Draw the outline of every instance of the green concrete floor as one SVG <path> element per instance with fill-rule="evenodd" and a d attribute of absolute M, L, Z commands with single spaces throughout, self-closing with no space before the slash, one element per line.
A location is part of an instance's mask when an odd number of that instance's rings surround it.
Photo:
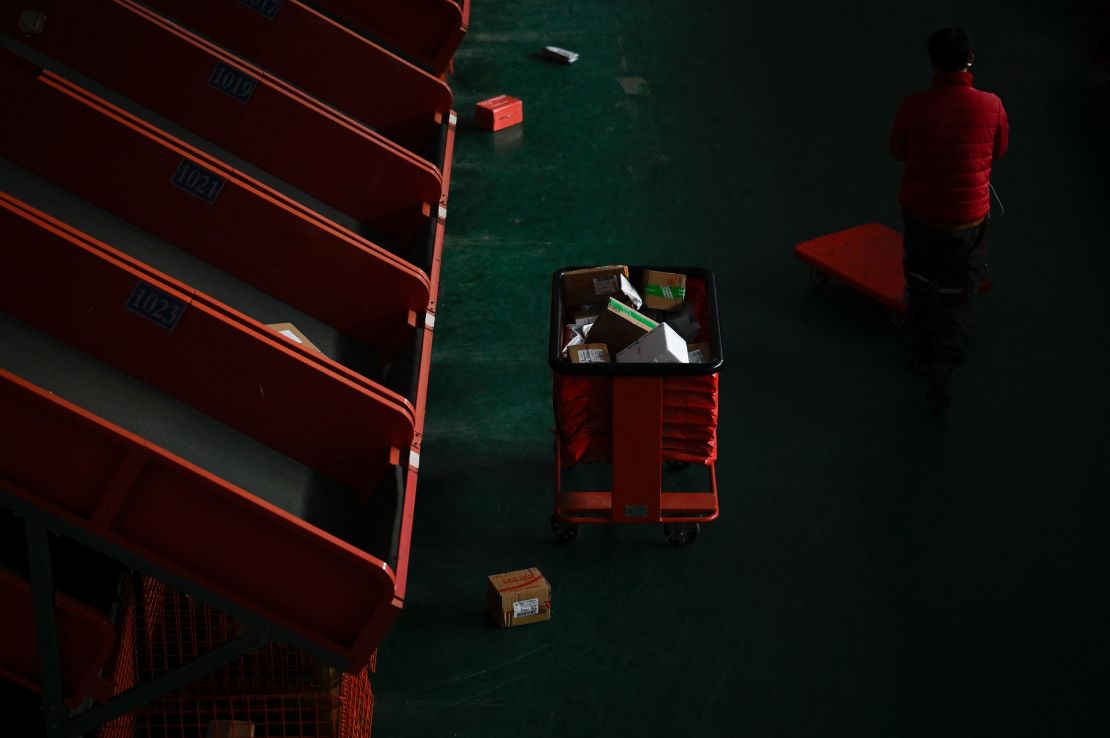
<path fill-rule="evenodd" d="M 701 0 L 477 0 L 453 80 L 460 119 L 406 609 L 380 650 L 375 723 L 376 736 L 1110 736 L 1108 618 L 1110 453 L 1106 285 L 1110 279 L 1110 85 L 1086 62 L 1091 3 L 938 2 L 930 4 L 718 3 Z M 727 361 L 721 376 L 721 516 L 690 549 L 668 549 L 657 527 L 588 527 L 572 546 L 556 546 L 548 526 L 553 475 L 550 377 L 545 354 L 550 273 L 561 265 L 622 262 L 703 264 L 718 273 Z M 1011 116 L 1012 145 L 993 178 L 1007 210 L 990 232 L 995 291 L 982 301 L 968 367 L 957 375 L 954 408 L 942 419 L 926 415 L 923 380 L 903 367 L 903 344 L 881 309 L 841 286 L 813 295 L 794 243 L 873 219 L 897 227 L 899 167 L 886 152 L 888 130 L 899 98 L 930 83 L 924 41 L 931 29 L 954 23 L 967 26 L 977 44 L 977 85 L 1001 94 Z M 538 565 L 553 583 L 554 617 L 549 623 L 498 631 L 483 614 L 486 574 Z M 524 126 L 492 134 L 472 128 L 474 102 L 503 92 L 525 99 Z M 582 53 L 573 67 L 545 63 L 533 54 L 547 43 Z"/>

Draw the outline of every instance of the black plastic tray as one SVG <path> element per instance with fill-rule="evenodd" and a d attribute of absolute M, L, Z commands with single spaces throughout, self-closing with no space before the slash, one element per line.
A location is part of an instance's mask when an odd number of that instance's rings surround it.
<path fill-rule="evenodd" d="M 644 270 L 664 271 L 704 280 L 707 298 L 707 316 L 709 323 L 709 342 L 715 359 L 710 363 L 694 364 L 671 363 L 575 364 L 561 357 L 565 307 L 563 301 L 563 275 L 567 272 L 591 267 L 571 266 L 554 271 L 552 281 L 551 313 L 549 332 L 549 364 L 553 371 L 566 375 L 611 376 L 693 376 L 715 374 L 721 370 L 724 360 L 715 277 L 709 270 L 698 267 L 629 265 L 630 281 L 637 286 Z"/>

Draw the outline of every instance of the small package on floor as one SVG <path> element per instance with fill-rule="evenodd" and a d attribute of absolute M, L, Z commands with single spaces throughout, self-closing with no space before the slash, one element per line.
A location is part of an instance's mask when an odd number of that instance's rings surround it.
<path fill-rule="evenodd" d="M 578 60 L 580 54 L 559 47 L 551 46 L 545 46 L 543 51 L 545 56 L 550 59 L 566 64 L 571 64 Z"/>
<path fill-rule="evenodd" d="M 642 277 L 643 291 L 643 302 L 646 307 L 666 311 L 671 311 L 679 308 L 685 303 L 686 283 L 686 275 L 659 271 L 645 270 Z"/>
<path fill-rule="evenodd" d="M 606 344 L 611 355 L 618 353 L 629 345 L 652 331 L 659 324 L 611 297 L 606 308 L 592 325 L 589 334 L 590 342 Z"/>
<path fill-rule="evenodd" d="M 505 628 L 543 621 L 551 619 L 551 587 L 538 568 L 532 568 L 488 576 L 488 607 L 490 615 L 499 626 Z"/>
<path fill-rule="evenodd" d="M 267 327 L 290 340 L 316 352 L 320 352 L 320 349 L 313 344 L 306 336 L 291 323 L 277 323 L 273 324 L 266 324 Z"/>
<path fill-rule="evenodd" d="M 610 357 L 607 346 L 602 343 L 587 343 L 574 346 L 569 349 L 569 356 L 571 363 L 611 363 Z"/>
<path fill-rule="evenodd" d="M 669 326 L 665 323 L 660 323 L 652 331 L 635 341 L 617 354 L 616 359 L 617 363 L 689 363 L 689 356 L 686 342 Z"/>
<path fill-rule="evenodd" d="M 475 110 L 475 122 L 478 127 L 495 131 L 521 123 L 523 119 L 523 104 L 520 99 L 507 95 L 500 95 L 477 103 Z"/>
<path fill-rule="evenodd" d="M 611 265 L 566 272 L 563 276 L 563 284 L 564 304 L 569 305 L 587 305 L 605 302 L 610 297 L 623 297 L 637 310 L 642 304 L 642 299 L 628 279 L 628 267 L 623 265 Z"/>
<path fill-rule="evenodd" d="M 689 363 L 712 363 L 713 357 L 709 343 L 698 343 L 694 344 L 688 344 L 687 349 L 688 353 Z"/>

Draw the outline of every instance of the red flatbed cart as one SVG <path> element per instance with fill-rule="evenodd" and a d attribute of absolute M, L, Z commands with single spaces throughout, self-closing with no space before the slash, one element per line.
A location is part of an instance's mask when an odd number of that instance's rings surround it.
<path fill-rule="evenodd" d="M 796 245 L 794 250 L 797 257 L 809 265 L 812 285 L 822 290 L 832 277 L 891 309 L 893 323 L 900 324 L 906 312 L 905 283 L 902 267 L 902 233 L 878 223 L 867 223 L 813 239 Z M 980 293 L 988 291 L 992 283 L 985 268 L 980 285 Z"/>
<path fill-rule="evenodd" d="M 573 364 L 561 357 L 563 329 L 569 321 L 569 306 L 563 304 L 563 275 L 574 268 L 556 270 L 553 280 L 549 362 L 554 374 L 554 409 L 557 428 L 555 498 L 551 524 L 556 537 L 563 543 L 577 538 L 579 524 L 663 524 L 664 537 L 675 547 L 694 542 L 703 523 L 713 521 L 719 513 L 715 464 L 717 456 L 718 374 L 724 364 L 714 276 L 705 269 L 685 267 L 630 267 L 630 278 L 637 284 L 644 268 L 687 274 L 687 297 L 700 328 L 695 343 L 709 343 L 712 355 L 706 364 Z M 563 471 L 579 464 L 611 463 L 611 490 L 563 491 Z M 694 463 L 706 466 L 710 474 L 708 491 L 663 491 L 663 464 L 680 469 Z"/>

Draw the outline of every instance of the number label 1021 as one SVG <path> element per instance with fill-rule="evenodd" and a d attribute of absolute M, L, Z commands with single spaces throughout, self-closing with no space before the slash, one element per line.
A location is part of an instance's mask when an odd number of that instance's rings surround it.
<path fill-rule="evenodd" d="M 210 204 L 215 202 L 225 184 L 225 179 L 193 163 L 187 159 L 182 159 L 171 180 L 173 184 Z"/>

